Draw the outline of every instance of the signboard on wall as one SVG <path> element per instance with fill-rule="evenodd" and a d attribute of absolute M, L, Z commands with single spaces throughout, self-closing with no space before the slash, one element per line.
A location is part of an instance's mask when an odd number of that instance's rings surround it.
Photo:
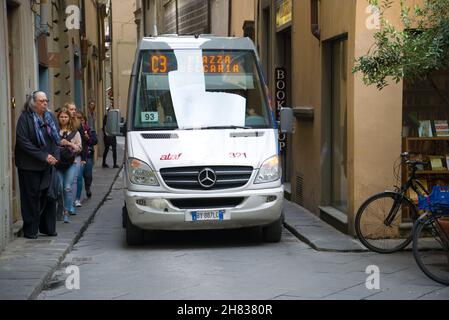
<path fill-rule="evenodd" d="M 287 72 L 285 68 L 275 68 L 275 82 L 276 86 L 275 91 L 275 96 L 276 116 L 276 120 L 280 121 L 280 114 L 281 108 L 287 108 Z M 286 148 L 286 142 L 287 137 L 286 134 L 279 132 L 279 144 L 281 153 L 284 153 Z"/>
<path fill-rule="evenodd" d="M 292 21 L 292 0 L 277 0 L 276 3 L 276 26 L 278 29 L 286 25 Z"/>

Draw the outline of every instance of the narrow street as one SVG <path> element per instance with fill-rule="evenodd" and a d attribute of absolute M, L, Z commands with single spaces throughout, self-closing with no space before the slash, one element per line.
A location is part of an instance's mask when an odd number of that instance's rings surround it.
<path fill-rule="evenodd" d="M 0 235 L 0 300 L 136 300 L 157 301 L 155 310 L 168 302 L 258 301 L 305 313 L 289 300 L 449 300 L 449 0 L 41 0 L 0 0 Z M 177 316 L 199 315 L 184 311 Z"/>
<path fill-rule="evenodd" d="M 282 242 L 275 244 L 266 244 L 261 241 L 257 230 L 212 231 L 200 232 L 160 232 L 154 242 L 140 247 L 128 247 L 125 240 L 125 231 L 121 225 L 121 210 L 123 202 L 122 181 L 121 175 L 117 180 L 110 195 L 81 239 L 67 256 L 39 296 L 40 300 L 117 299 L 194 300 L 291 299 L 449 299 L 449 289 L 432 282 L 417 267 L 410 251 L 391 255 L 380 255 L 372 253 L 344 253 L 315 251 L 284 229 Z M 65 285 L 66 276 L 65 269 L 72 264 L 80 267 L 80 290 L 68 290 Z M 365 283 L 368 276 L 365 271 L 370 264 L 380 267 L 380 290 L 367 290 Z"/>

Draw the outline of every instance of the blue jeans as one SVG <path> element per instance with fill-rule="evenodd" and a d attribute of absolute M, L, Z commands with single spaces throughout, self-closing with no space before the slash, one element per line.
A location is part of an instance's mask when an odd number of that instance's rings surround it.
<path fill-rule="evenodd" d="M 86 166 L 81 164 L 78 172 L 77 183 L 77 189 L 76 196 L 76 200 L 81 200 L 81 195 L 83 187 L 83 173 L 85 168 L 83 167 Z"/>
<path fill-rule="evenodd" d="M 58 170 L 58 173 L 62 182 L 63 194 L 63 198 L 64 210 L 70 212 L 74 213 L 75 209 L 73 205 L 73 194 L 72 185 L 77 169 L 75 164 L 74 164 L 66 170 L 62 171 Z"/>
<path fill-rule="evenodd" d="M 76 199 L 76 193 L 78 180 L 78 175 L 81 165 L 81 157 L 79 156 L 78 155 L 75 159 L 75 161 L 76 171 L 72 181 L 72 190 L 74 190 L 74 192 L 72 194 L 72 201 L 73 203 Z M 72 212 L 75 213 L 75 211 Z"/>

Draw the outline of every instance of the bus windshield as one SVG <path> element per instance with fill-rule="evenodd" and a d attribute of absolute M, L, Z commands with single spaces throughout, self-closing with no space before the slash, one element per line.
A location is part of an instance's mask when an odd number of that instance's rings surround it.
<path fill-rule="evenodd" d="M 254 53 L 250 51 L 208 50 L 192 49 L 194 50 L 177 50 L 143 51 L 140 57 L 139 71 L 137 75 L 138 81 L 133 118 L 133 130 L 191 130 L 223 128 L 273 128 L 272 116 L 266 100 L 264 84 L 261 80 Z"/>

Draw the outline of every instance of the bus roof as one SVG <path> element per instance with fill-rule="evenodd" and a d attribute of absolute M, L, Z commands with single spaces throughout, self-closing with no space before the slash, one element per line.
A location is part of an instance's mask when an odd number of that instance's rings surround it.
<path fill-rule="evenodd" d="M 227 50 L 249 50 L 256 51 L 253 43 L 250 38 L 232 37 L 219 37 L 211 35 L 188 36 L 172 35 L 163 35 L 156 37 L 146 37 L 141 40 L 139 46 L 139 50 L 163 50 L 186 49 Z"/>

